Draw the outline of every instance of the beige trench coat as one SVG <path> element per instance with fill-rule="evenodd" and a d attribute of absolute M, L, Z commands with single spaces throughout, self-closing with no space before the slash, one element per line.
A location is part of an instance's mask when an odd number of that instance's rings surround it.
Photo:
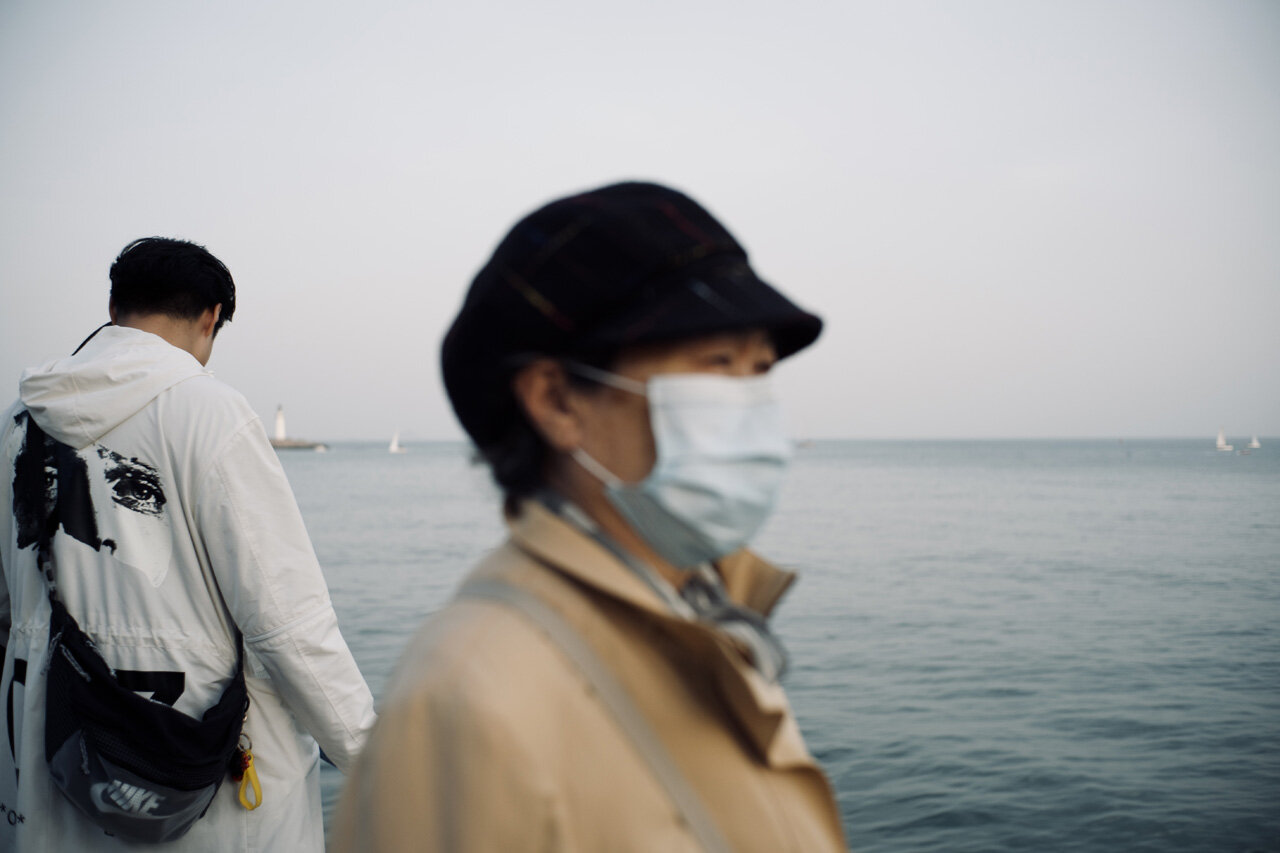
<path fill-rule="evenodd" d="M 331 838 L 336 851 L 691 851 L 700 849 L 649 766 L 561 649 L 522 614 L 498 602 L 461 597 L 430 618 L 412 640 L 383 699 L 374 733 L 347 782 Z M 649 587 L 602 547 L 538 503 L 527 502 L 509 523 L 511 538 L 473 571 L 468 580 L 498 578 L 533 593 L 576 629 L 630 695 L 733 850 L 827 852 L 846 848 L 829 780 L 808 753 L 782 688 L 761 678 L 723 633 L 677 618 Z M 719 565 L 730 597 L 767 615 L 795 577 L 741 551 Z"/>

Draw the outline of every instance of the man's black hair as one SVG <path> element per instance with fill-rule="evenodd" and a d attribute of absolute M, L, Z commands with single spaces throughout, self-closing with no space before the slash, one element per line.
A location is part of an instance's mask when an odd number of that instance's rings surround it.
<path fill-rule="evenodd" d="M 111 299 L 120 315 L 161 314 L 190 321 L 199 318 L 204 311 L 220 304 L 222 308 L 215 332 L 232 319 L 235 308 L 235 285 L 228 268 L 202 246 L 188 241 L 157 237 L 147 237 L 133 241 L 122 250 L 110 269 Z"/>

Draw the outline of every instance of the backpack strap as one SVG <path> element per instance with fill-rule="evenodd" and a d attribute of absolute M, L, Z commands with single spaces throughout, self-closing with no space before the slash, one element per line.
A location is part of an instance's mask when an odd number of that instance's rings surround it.
<path fill-rule="evenodd" d="M 535 625 L 572 663 L 600 699 L 668 795 L 681 819 L 703 848 L 710 853 L 728 853 L 731 849 L 699 798 L 626 690 L 576 630 L 548 604 L 532 593 L 500 580 L 478 580 L 466 583 L 459 591 L 459 598 L 483 599 L 503 604 L 518 612 Z"/>

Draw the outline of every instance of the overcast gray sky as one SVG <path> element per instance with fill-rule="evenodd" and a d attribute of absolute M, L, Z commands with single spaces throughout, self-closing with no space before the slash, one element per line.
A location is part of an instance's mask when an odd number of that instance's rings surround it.
<path fill-rule="evenodd" d="M 315 438 L 459 438 L 438 377 L 437 345 L 473 274 L 513 221 L 550 197 L 622 178 L 652 178 L 687 190 L 721 217 L 748 247 L 758 272 L 829 321 L 821 341 L 780 370 L 797 435 L 822 437 L 1189 436 L 1280 434 L 1280 3 L 1269 0 L 1062 2 L 585 2 L 102 2 L 0 1 L 0 385 L 14 388 L 21 368 L 68 352 L 105 317 L 110 260 L 133 237 L 157 234 L 201 241 L 230 266 L 238 284 L 237 319 L 221 333 L 210 365 L 267 419 L 284 402 L 293 434 Z"/>

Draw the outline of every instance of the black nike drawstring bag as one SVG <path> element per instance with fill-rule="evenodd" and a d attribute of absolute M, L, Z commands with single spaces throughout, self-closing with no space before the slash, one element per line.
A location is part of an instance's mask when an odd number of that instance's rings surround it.
<path fill-rule="evenodd" d="M 230 759 L 237 746 L 248 702 L 242 664 L 218 701 L 199 720 L 124 687 L 59 600 L 53 599 L 48 653 L 45 749 L 52 779 L 64 795 L 101 828 L 123 838 L 147 842 L 165 842 L 181 837 L 206 811 L 228 770 Z"/>

